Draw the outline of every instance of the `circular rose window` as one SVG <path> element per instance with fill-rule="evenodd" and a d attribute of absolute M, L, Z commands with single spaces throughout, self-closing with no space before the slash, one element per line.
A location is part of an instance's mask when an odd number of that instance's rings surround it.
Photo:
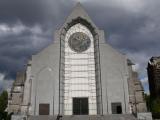
<path fill-rule="evenodd" d="M 81 52 L 86 51 L 89 47 L 91 43 L 89 36 L 88 37 L 85 33 L 79 32 L 75 32 L 77 33 L 73 33 L 70 37 L 68 42 L 71 49 L 75 51 L 76 52 Z"/>

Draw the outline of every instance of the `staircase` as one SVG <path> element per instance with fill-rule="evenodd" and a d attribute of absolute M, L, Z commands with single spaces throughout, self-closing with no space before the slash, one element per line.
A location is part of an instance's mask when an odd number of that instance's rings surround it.
<path fill-rule="evenodd" d="M 71 115 L 67 116 L 67 115 L 61 117 L 59 120 L 139 120 L 132 115 L 130 114 L 113 114 L 111 115 L 102 115 L 104 116 L 98 115 Z M 42 115 L 44 116 L 31 116 L 27 119 L 30 120 L 58 120 L 57 117 L 58 116 L 48 116 Z"/>

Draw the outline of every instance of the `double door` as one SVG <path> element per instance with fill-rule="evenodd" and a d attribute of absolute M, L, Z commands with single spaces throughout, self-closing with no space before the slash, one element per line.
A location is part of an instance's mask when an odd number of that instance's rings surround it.
<path fill-rule="evenodd" d="M 73 115 L 88 115 L 89 114 L 88 103 L 88 98 L 73 98 Z"/>

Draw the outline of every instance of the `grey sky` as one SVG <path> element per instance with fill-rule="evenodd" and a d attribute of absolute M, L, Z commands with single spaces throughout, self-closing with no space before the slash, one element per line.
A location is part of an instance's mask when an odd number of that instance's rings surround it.
<path fill-rule="evenodd" d="M 152 56 L 156 56 L 160 55 L 160 17 L 160 0 L 94 0 L 11 0 L 0 0 L 0 73 L 0 77 L 4 79 L 0 81 L 5 81 L 5 84 L 10 83 L 10 80 L 15 78 L 15 73 L 20 70 L 24 69 L 24 65 L 31 56 L 31 55 L 36 53 L 40 50 L 45 47 L 53 41 L 53 34 L 54 30 L 59 28 L 64 22 L 66 18 L 70 13 L 73 8 L 77 2 L 81 2 L 84 7 L 97 26 L 105 31 L 106 39 L 107 43 L 111 44 L 115 48 L 121 52 L 127 54 L 128 57 L 136 64 L 136 68 L 139 73 L 140 77 L 144 84 L 146 91 L 147 89 L 146 79 L 147 75 L 146 70 L 148 60 Z M 1 90 L 4 82 L 0 82 Z"/>

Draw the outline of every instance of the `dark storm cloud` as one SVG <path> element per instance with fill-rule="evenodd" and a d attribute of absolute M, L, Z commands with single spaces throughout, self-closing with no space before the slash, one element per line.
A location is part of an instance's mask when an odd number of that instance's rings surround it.
<path fill-rule="evenodd" d="M 14 78 L 17 71 L 24 69 L 24 65 L 31 56 L 31 55 L 36 53 L 40 50 L 45 47 L 53 41 L 53 34 L 54 30 L 59 28 L 64 22 L 76 3 L 76 1 L 72 0 L 0 0 L 0 65 L 0 73 L 4 73 L 8 77 Z M 99 2 L 96 0 L 79 0 L 87 11 L 89 15 L 93 21 L 100 29 L 104 29 L 106 36 L 106 41 L 120 51 L 127 54 L 138 66 L 140 77 L 146 77 L 146 73 L 145 69 L 147 64 L 148 59 L 152 56 L 159 55 L 160 35 L 160 23 L 159 25 L 160 17 L 159 9 L 160 2 L 155 1 L 143 0 L 142 1 L 136 0 L 130 3 L 128 0 L 122 0 L 123 4 L 117 1 L 119 0 L 99 0 Z"/>
<path fill-rule="evenodd" d="M 21 20 L 24 22 L 26 22 L 32 24 L 35 22 L 37 22 L 37 20 L 42 21 L 41 15 L 42 17 L 44 14 L 43 7 L 41 3 L 41 2 L 36 1 L 32 0 L 34 1 L 18 0 L 11 1 L 9 0 L 1 0 L 0 3 L 0 21 L 2 22 L 13 23 L 14 25 L 14 22 L 20 19 Z"/>
<path fill-rule="evenodd" d="M 100 28 L 104 29 L 106 34 L 106 39 L 108 43 L 112 44 L 115 48 L 132 52 L 141 52 L 143 51 L 147 53 L 145 54 L 151 54 L 159 49 L 160 47 L 158 47 L 160 42 L 159 39 L 160 35 L 159 27 L 160 29 L 159 21 L 158 23 L 154 23 L 154 20 L 144 13 L 136 13 L 128 11 L 124 10 L 126 9 L 120 8 L 109 7 L 107 8 L 98 6 L 100 7 L 97 9 L 94 8 L 97 6 L 92 6 L 92 8 L 93 9 L 89 10 L 97 25 L 101 27 Z M 147 50 L 150 52 L 149 53 L 145 51 Z M 153 27 L 156 26 L 156 28 Z"/>
<path fill-rule="evenodd" d="M 138 62 L 138 64 L 146 64 L 149 58 L 152 56 L 160 55 L 159 51 L 160 49 L 160 22 L 159 24 L 160 16 L 160 12 L 159 14 L 160 8 L 157 6 L 160 5 L 160 2 L 155 1 L 150 3 L 148 0 L 143 2 L 145 2 L 145 5 L 138 11 L 134 11 L 130 8 L 125 9 L 125 6 L 121 7 L 121 5 L 117 6 L 111 6 L 107 5 L 107 1 L 111 0 L 107 0 L 105 5 L 99 4 L 98 5 L 94 4 L 90 5 L 89 4 L 86 6 L 90 7 L 88 10 L 96 23 L 99 27 L 105 30 L 107 42 L 124 53 L 129 54 L 130 54 L 130 56 L 135 54 L 134 58 L 135 56 L 134 62 Z M 146 59 L 145 61 L 141 61 L 139 58 L 143 58 L 142 57 Z M 143 66 L 144 70 L 147 66 Z M 112 0 L 115 1 L 117 0 Z"/>
<path fill-rule="evenodd" d="M 23 21 L 23 23 L 30 25 L 32 25 L 36 23 L 42 23 L 46 21 L 46 19 L 47 13 L 45 8 L 47 7 L 44 3 L 44 1 L 40 0 L 16 0 L 12 1 L 8 0 L 0 0 L 0 21 L 2 22 L 14 24 L 17 20 Z"/>
<path fill-rule="evenodd" d="M 71 8 L 73 5 L 72 1 L 64 2 L 61 0 L 13 0 L 15 1 L 7 0 L 0 0 L 0 21 L 1 23 L 5 23 L 13 25 L 15 24 L 15 22 L 19 21 L 23 22 L 23 24 L 30 26 L 34 25 L 35 24 L 43 25 L 43 27 L 49 27 L 46 25 L 53 25 L 53 27 L 63 21 L 64 17 L 67 13 L 68 15 L 68 8 Z M 62 17 L 63 19 L 61 19 Z"/>
<path fill-rule="evenodd" d="M 142 81 L 143 84 L 146 91 L 148 91 L 148 84 L 144 83 L 143 80 L 148 78 L 147 77 L 147 73 L 146 69 L 148 60 L 153 56 L 159 56 L 160 54 L 160 22 L 160 9 L 158 6 L 160 5 L 160 1 L 155 1 L 150 2 L 149 0 L 143 1 L 143 0 L 140 2 L 144 2 L 140 9 L 135 7 L 137 6 L 133 6 L 131 5 L 132 1 L 129 5 L 124 6 L 119 3 L 116 5 L 117 0 L 113 0 L 113 3 L 116 3 L 111 5 L 111 0 L 107 0 L 105 1 L 103 0 L 104 3 L 90 4 L 86 2 L 87 9 L 94 20 L 99 27 L 105 31 L 106 37 L 107 42 L 113 46 L 113 47 L 126 54 L 136 65 L 136 69 L 139 73 L 139 77 Z M 126 2 L 129 0 L 121 0 Z M 139 1 L 136 0 L 135 0 L 135 2 L 137 1 L 137 5 Z"/>
<path fill-rule="evenodd" d="M 6 77 L 10 77 L 15 78 L 15 76 L 16 72 L 22 69 L 24 69 L 24 65 L 31 56 L 31 55 L 35 53 L 46 46 L 53 41 L 53 32 L 57 25 L 63 22 L 64 21 L 59 18 L 66 16 L 63 14 L 66 14 L 67 10 L 65 10 L 67 6 L 70 6 L 67 4 L 63 4 L 59 1 L 45 0 L 16 0 L 12 1 L 8 0 L 0 0 L 0 63 L 1 63 L 0 67 L 0 71 L 1 73 L 5 73 Z M 60 7 L 61 5 L 62 9 Z"/>

